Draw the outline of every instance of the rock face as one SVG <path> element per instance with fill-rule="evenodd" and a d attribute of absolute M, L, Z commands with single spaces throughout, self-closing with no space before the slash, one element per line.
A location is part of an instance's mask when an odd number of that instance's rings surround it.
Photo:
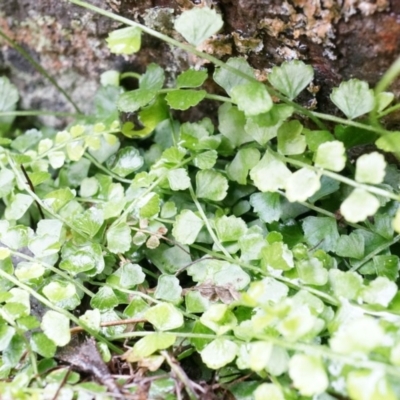
<path fill-rule="evenodd" d="M 225 24 L 220 34 L 202 45 L 203 50 L 225 60 L 231 56 L 245 56 L 261 76 L 265 76 L 271 67 L 289 59 L 301 59 L 313 65 L 316 72 L 315 85 L 320 87 L 315 96 L 305 100 L 311 106 L 325 111 L 332 108 L 328 96 L 332 87 L 342 80 L 354 77 L 366 80 L 373 86 L 400 53 L 400 3 L 396 0 L 287 0 L 105 0 L 91 0 L 90 3 L 143 23 L 166 34 L 179 37 L 173 29 L 173 19 L 183 11 L 193 7 L 211 6 L 221 13 Z M 156 62 L 166 68 L 172 80 L 179 71 L 202 61 L 148 36 L 144 37 L 141 52 L 129 57 L 116 56 L 109 53 L 105 43 L 108 32 L 118 27 L 118 23 L 71 4 L 68 0 L 3 0 L 0 15 L 0 29 L 8 37 L 17 43 L 50 74 L 71 96 L 82 111 L 90 111 L 91 99 L 97 88 L 100 74 L 109 69 L 143 72 L 148 63 Z M 0 74 L 7 74 L 22 94 L 20 107 L 24 109 L 43 109 L 61 111 L 73 111 L 73 107 L 66 100 L 29 62 L 4 39 L 0 37 Z M 400 93 L 400 83 L 398 79 L 391 87 L 398 97 Z M 212 106 L 205 104 L 204 111 L 210 111 Z M 55 126 L 62 122 L 54 118 L 52 122 Z M 208 89 L 212 91 L 219 91 L 212 84 Z"/>

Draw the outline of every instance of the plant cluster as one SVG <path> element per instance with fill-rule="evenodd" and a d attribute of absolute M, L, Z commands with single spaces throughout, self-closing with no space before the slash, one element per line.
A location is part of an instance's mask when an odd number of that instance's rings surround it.
<path fill-rule="evenodd" d="M 144 74 L 128 73 L 138 79 L 138 90 L 125 91 L 120 84 L 121 74 L 115 70 L 104 73 L 92 116 L 80 116 L 63 131 L 31 129 L 9 139 L 18 97 L 17 89 L 4 77 L 0 79 L 0 193 L 1 201 L 0 240 L 0 392 L 7 398 L 106 399 L 106 386 L 83 382 L 79 374 L 59 365 L 58 360 L 69 359 L 61 351 L 83 332 L 96 339 L 97 348 L 106 362 L 115 356 L 148 377 L 147 398 L 179 399 L 183 390 L 191 400 L 211 394 L 197 382 L 207 382 L 217 398 L 229 392 L 237 399 L 315 399 L 394 400 L 400 398 L 400 295 L 398 290 L 400 222 L 399 200 L 400 171 L 397 164 L 386 161 L 383 151 L 400 155 L 400 132 L 387 131 L 381 119 L 400 107 L 391 105 L 394 95 L 385 91 L 400 70 L 397 62 L 373 91 L 366 83 L 353 78 L 333 90 L 330 98 L 346 118 L 311 112 L 293 101 L 313 81 L 313 69 L 300 61 L 286 62 L 270 71 L 267 82 L 260 82 L 245 58 L 230 58 L 226 64 L 194 48 L 220 29 L 223 21 L 215 11 L 204 7 L 185 12 L 175 21 L 175 28 L 190 45 L 183 44 L 138 24 L 76 0 L 70 1 L 111 17 L 130 26 L 111 32 L 106 42 L 116 55 L 138 52 L 143 31 L 215 63 L 214 81 L 226 91 L 226 96 L 211 95 L 201 88 L 208 76 L 206 69 L 190 69 L 178 75 L 174 86 L 166 87 L 164 69 L 151 63 Z M 171 110 L 187 110 L 207 98 L 220 102 L 217 127 L 208 119 L 182 123 L 172 117 Z M 117 383 L 124 387 L 126 399 L 144 390 L 141 381 L 128 385 L 129 373 Z M 353 160 L 349 155 L 351 148 L 372 144 L 376 147 Z M 119 113 L 129 113 L 133 118 L 121 123 Z M 197 373 L 190 374 L 183 365 L 195 365 Z"/>

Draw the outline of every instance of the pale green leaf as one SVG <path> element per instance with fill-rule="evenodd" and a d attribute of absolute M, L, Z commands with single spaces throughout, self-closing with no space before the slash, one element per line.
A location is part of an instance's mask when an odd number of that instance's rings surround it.
<path fill-rule="evenodd" d="M 249 170 L 255 166 L 259 162 L 260 158 L 260 153 L 257 149 L 253 148 L 244 148 L 246 149 L 241 149 L 236 153 L 235 157 L 232 162 L 228 165 L 227 170 L 228 177 L 232 180 L 244 185 L 247 183 L 247 178 Z"/>
<path fill-rule="evenodd" d="M 286 189 L 286 195 L 287 199 L 291 202 L 295 202 L 297 201 L 301 202 L 305 201 L 319 190 L 321 186 L 320 182 L 320 178 L 317 173 L 310 169 L 306 168 L 303 168 L 293 173 L 287 181 L 285 189 Z"/>
<path fill-rule="evenodd" d="M 176 217 L 173 228 L 172 233 L 177 241 L 183 244 L 189 244 L 189 245 L 194 243 L 200 231 L 204 224 L 203 220 L 190 210 L 182 210 L 182 212 Z"/>
<path fill-rule="evenodd" d="M 201 357 L 203 361 L 209 368 L 214 369 L 220 369 L 234 360 L 236 356 L 238 351 L 238 347 L 236 343 L 230 340 L 222 338 L 217 338 L 206 346 L 200 353 Z"/>
<path fill-rule="evenodd" d="M 223 22 L 221 17 L 216 11 L 206 7 L 201 8 L 192 8 L 191 10 L 185 11 L 175 20 L 174 28 L 191 44 L 197 46 L 220 30 L 223 26 Z"/>
<path fill-rule="evenodd" d="M 45 272 L 45 268 L 39 263 L 31 262 L 27 262 L 21 261 L 23 262 L 19 262 L 15 270 L 15 274 L 18 279 L 22 281 L 26 281 L 33 280 L 39 278 L 43 276 Z"/>
<path fill-rule="evenodd" d="M 235 106 L 229 103 L 225 103 L 219 107 L 218 112 L 219 130 L 229 141 L 234 147 L 238 147 L 243 144 L 249 142 L 253 141 L 253 138 L 249 135 L 245 133 L 245 125 L 246 121 L 244 113 Z"/>
<path fill-rule="evenodd" d="M 210 151 L 206 151 L 199 154 L 194 158 L 193 163 L 197 168 L 202 169 L 211 169 L 215 164 L 217 160 L 218 156 L 218 155 L 217 151 L 213 150 L 208 150 Z"/>
<path fill-rule="evenodd" d="M 393 100 L 394 98 L 394 94 L 391 92 L 381 92 L 377 95 L 376 100 L 378 105 L 377 110 L 379 112 L 383 111 Z"/>
<path fill-rule="evenodd" d="M 317 356 L 301 354 L 295 354 L 291 359 L 289 363 L 289 373 L 294 385 L 303 396 L 310 396 L 322 393 L 328 388 L 329 380 L 321 359 Z"/>
<path fill-rule="evenodd" d="M 369 304 L 375 304 L 387 307 L 392 300 L 396 294 L 398 290 L 397 286 L 394 282 L 383 276 L 376 277 L 376 279 L 369 283 L 367 287 L 363 289 L 361 294 L 364 301 Z"/>
<path fill-rule="evenodd" d="M 205 198 L 209 200 L 216 201 L 221 201 L 226 197 L 228 188 L 228 182 L 226 178 L 220 173 L 216 171 L 212 170 L 200 170 L 196 175 L 196 195 L 200 198 Z"/>
<path fill-rule="evenodd" d="M 125 288 L 131 288 L 144 282 L 146 277 L 140 265 L 138 264 L 126 263 L 120 267 L 120 285 Z"/>
<path fill-rule="evenodd" d="M 126 223 L 120 223 L 117 225 L 113 225 L 108 229 L 106 237 L 107 237 L 108 249 L 110 251 L 113 253 L 123 253 L 129 250 L 131 246 L 132 239 L 131 234 L 131 230 Z"/>
<path fill-rule="evenodd" d="M 162 275 L 158 278 L 158 282 L 156 290 L 154 294 L 155 298 L 158 299 L 170 302 L 174 304 L 179 303 L 182 297 L 182 288 L 180 285 L 179 279 L 172 275 Z"/>
<path fill-rule="evenodd" d="M 313 68 L 301 61 L 297 60 L 293 60 L 288 62 L 284 62 L 280 67 L 274 67 L 268 77 L 269 82 L 278 90 L 291 100 L 292 100 L 305 88 L 311 83 L 314 75 Z"/>
<path fill-rule="evenodd" d="M 154 90 L 142 89 L 140 88 L 135 90 L 129 91 L 122 94 L 121 95 L 118 100 L 118 109 L 123 112 L 132 113 L 136 111 L 150 103 L 155 97 L 158 92 Z"/>
<path fill-rule="evenodd" d="M 356 181 L 363 183 L 376 184 L 382 183 L 385 176 L 386 170 L 386 162 L 384 157 L 381 153 L 373 152 L 368 154 L 364 154 L 359 157 L 356 162 L 356 172 L 355 177 Z"/>
<path fill-rule="evenodd" d="M 193 90 L 187 89 L 183 90 L 177 89 L 178 90 L 169 91 L 166 96 L 166 100 L 168 104 L 172 109 L 181 110 L 186 110 L 199 104 L 205 97 L 207 93 L 205 90 Z"/>
<path fill-rule="evenodd" d="M 251 179 L 253 180 L 255 185 L 260 191 L 265 192 L 274 192 L 285 187 L 287 181 L 291 175 L 290 171 L 283 162 L 274 157 L 271 153 L 267 151 L 260 161 L 251 169 L 250 174 Z"/>
<path fill-rule="evenodd" d="M 135 362 L 140 361 L 156 352 L 156 351 L 165 349 L 173 345 L 176 340 L 176 336 L 170 333 L 155 332 L 142 338 L 136 342 L 132 349 L 128 351 L 124 358 L 129 362 Z"/>
<path fill-rule="evenodd" d="M 12 327 L 3 322 L 0 326 L 0 351 L 4 351 L 9 345 L 15 333 L 15 328 Z"/>
<path fill-rule="evenodd" d="M 365 189 L 357 188 L 342 202 L 340 209 L 341 213 L 346 220 L 353 223 L 364 221 L 367 217 L 372 216 L 376 213 L 380 206 L 379 200 L 373 195 L 368 192 Z"/>
<path fill-rule="evenodd" d="M 45 196 L 44 200 L 47 205 L 51 207 L 54 211 L 58 211 L 63 207 L 71 200 L 75 197 L 75 192 L 68 188 L 63 188 L 56 190 L 49 193 Z"/>
<path fill-rule="evenodd" d="M 236 217 L 232 215 L 230 216 L 224 216 L 218 219 L 215 223 L 216 231 L 219 239 L 222 242 L 238 241 L 245 234 L 247 230 L 247 226 L 245 222 L 240 218 L 236 218 Z"/>
<path fill-rule="evenodd" d="M 30 341 L 31 350 L 37 353 L 41 356 L 45 358 L 53 358 L 56 351 L 56 346 L 53 340 L 51 340 L 44 334 L 40 332 L 33 332 Z"/>
<path fill-rule="evenodd" d="M 346 380 L 348 393 L 351 399 L 358 400 L 396 400 L 398 397 L 385 376 L 383 371 L 368 370 L 364 369 L 365 370 L 354 370 L 349 373 Z"/>
<path fill-rule="evenodd" d="M 144 162 L 143 158 L 135 147 L 127 146 L 112 155 L 107 161 L 107 167 L 113 172 L 122 177 L 124 177 L 141 168 Z"/>
<path fill-rule="evenodd" d="M 12 199 L 9 205 L 5 211 L 5 218 L 9 220 L 17 220 L 21 218 L 25 213 L 33 202 L 33 198 L 31 196 L 19 193 L 17 193 Z"/>
<path fill-rule="evenodd" d="M 374 97 L 373 90 L 369 88 L 368 83 L 357 79 L 350 79 L 349 81 L 342 82 L 338 88 L 334 88 L 330 97 L 332 101 L 349 119 L 353 119 L 369 112 L 374 108 Z"/>
<path fill-rule="evenodd" d="M 233 88 L 239 85 L 248 83 L 250 79 L 255 79 L 254 71 L 253 70 L 248 63 L 245 58 L 235 58 L 233 57 L 228 60 L 226 64 L 230 67 L 238 70 L 249 77 L 248 79 L 226 69 L 221 67 L 217 68 L 214 74 L 214 78 L 215 82 L 225 89 L 229 96 Z"/>
<path fill-rule="evenodd" d="M 284 270 L 288 270 L 294 267 L 293 256 L 287 245 L 282 242 L 275 242 L 262 249 L 262 260 L 261 265 L 265 268 L 270 267 L 275 269 Z"/>
<path fill-rule="evenodd" d="M 4 197 L 5 196 L 11 192 L 15 184 L 14 175 L 14 173 L 9 169 L 5 168 L 1 168 L 0 171 L 0 198 Z"/>
<path fill-rule="evenodd" d="M 82 233 L 87 235 L 91 238 L 96 235 L 100 228 L 103 224 L 104 220 L 104 215 L 102 210 L 95 207 L 91 207 L 82 214 L 78 215 L 74 215 L 74 217 L 72 220 L 72 226 L 77 230 Z"/>
<path fill-rule="evenodd" d="M 315 158 L 315 165 L 319 167 L 338 172 L 342 170 L 345 166 L 346 160 L 346 153 L 345 148 L 342 142 L 338 141 L 329 141 L 323 143 L 318 147 Z"/>
<path fill-rule="evenodd" d="M 356 300 L 358 297 L 362 288 L 362 277 L 358 273 L 350 271 L 345 272 L 338 269 L 330 269 L 329 272 L 329 280 L 334 293 L 338 298 L 344 297 L 350 300 Z"/>
<path fill-rule="evenodd" d="M 64 315 L 52 310 L 48 310 L 44 315 L 41 323 L 41 327 L 46 336 L 54 342 L 58 346 L 64 346 L 69 343 L 71 337 L 69 323 L 69 319 Z"/>
<path fill-rule="evenodd" d="M 104 311 L 112 309 L 118 305 L 119 301 L 113 290 L 107 286 L 102 286 L 95 295 L 91 298 L 90 304 L 93 308 L 97 308 L 101 311 Z"/>
<path fill-rule="evenodd" d="M 176 83 L 178 88 L 189 87 L 198 87 L 202 85 L 207 78 L 208 74 L 206 70 L 205 69 L 197 70 L 191 69 L 189 69 L 185 71 L 178 75 Z"/>
<path fill-rule="evenodd" d="M 169 303 L 160 303 L 152 307 L 147 310 L 144 315 L 147 320 L 158 330 L 164 331 L 168 330 L 172 330 L 180 327 L 184 324 L 183 316 L 182 312 L 176 307 Z"/>
<path fill-rule="evenodd" d="M 88 309 L 90 310 L 86 310 L 84 314 L 79 317 L 79 318 L 84 324 L 88 326 L 92 329 L 96 331 L 100 331 L 101 316 L 100 311 L 97 309 L 92 310 Z"/>
<path fill-rule="evenodd" d="M 51 301 L 55 303 L 68 299 L 74 296 L 76 292 L 75 286 L 71 283 L 62 283 L 57 281 L 53 281 L 44 286 L 42 290 L 44 295 Z"/>
<path fill-rule="evenodd" d="M 184 168 L 178 168 L 169 171 L 167 177 L 171 190 L 176 191 L 189 189 L 191 182 L 186 169 Z"/>
<path fill-rule="evenodd" d="M 278 139 L 278 150 L 281 154 L 290 155 L 303 154 L 306 148 L 306 140 L 305 136 L 301 134 L 303 127 L 299 121 L 294 120 L 287 122 L 283 123 L 279 128 L 277 133 Z"/>
<path fill-rule="evenodd" d="M 11 83 L 7 77 L 1 75 L 0 80 L 0 112 L 15 111 L 19 97 L 18 91 L 16 87 Z M 11 125 L 15 118 L 15 116 L 5 116 L 0 118 L 0 133 L 5 133 Z"/>
<path fill-rule="evenodd" d="M 323 263 L 319 260 L 314 257 L 312 258 L 299 261 L 296 264 L 296 269 L 300 279 L 306 284 L 318 286 L 321 286 L 326 284 L 328 280 L 328 269 L 324 268 Z"/>
<path fill-rule="evenodd" d="M 125 54 L 129 55 L 136 52 L 140 50 L 141 44 L 141 29 L 137 27 L 128 27 L 116 30 L 110 32 L 106 41 L 108 46 L 111 52 L 115 54 Z"/>
<path fill-rule="evenodd" d="M 254 400 L 285 400 L 284 395 L 280 386 L 278 386 L 272 383 L 264 383 L 257 387 L 257 388 L 254 392 Z"/>
<path fill-rule="evenodd" d="M 268 112 L 272 108 L 273 104 L 272 100 L 264 84 L 257 82 L 250 82 L 233 87 L 231 91 L 231 97 L 234 102 L 238 105 L 238 109 L 244 112 L 246 116 L 252 116 Z"/>
<path fill-rule="evenodd" d="M 154 63 L 151 63 L 147 66 L 145 74 L 142 75 L 139 80 L 139 88 L 149 91 L 156 91 L 160 90 L 163 86 L 165 78 L 165 74 L 163 69 L 158 65 Z"/>

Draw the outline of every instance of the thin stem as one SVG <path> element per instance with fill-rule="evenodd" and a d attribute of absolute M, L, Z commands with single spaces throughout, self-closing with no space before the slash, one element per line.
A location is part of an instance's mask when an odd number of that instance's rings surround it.
<path fill-rule="evenodd" d="M 164 350 L 160 351 L 160 352 L 171 369 L 174 373 L 176 377 L 180 380 L 185 387 L 190 400 L 197 400 L 198 398 L 192 387 L 191 381 L 189 379 L 181 367 L 172 359 L 167 351 Z"/>
<path fill-rule="evenodd" d="M 120 75 L 120 80 L 127 78 L 134 78 L 139 80 L 140 78 L 141 80 L 141 75 L 138 73 L 133 72 L 129 71 L 130 72 L 125 72 L 121 74 Z"/>
<path fill-rule="evenodd" d="M 357 270 L 369 261 L 375 256 L 377 255 L 388 248 L 396 243 L 400 240 L 400 235 L 396 235 L 390 242 L 387 242 L 377 247 L 370 253 L 368 255 L 358 262 L 354 264 L 350 270 L 352 271 L 356 271 Z"/>
<path fill-rule="evenodd" d="M 340 124 L 351 126 L 376 133 L 381 135 L 385 135 L 391 132 L 381 127 L 373 126 L 369 125 L 338 117 L 331 115 L 316 112 L 312 112 L 313 115 L 321 119 L 331 121 Z"/>
<path fill-rule="evenodd" d="M 132 180 L 126 179 L 119 176 L 113 172 L 111 171 L 100 163 L 92 156 L 89 153 L 85 152 L 84 157 L 87 159 L 99 169 L 101 170 L 116 180 L 121 182 L 122 183 L 132 184 Z"/>
<path fill-rule="evenodd" d="M 378 118 L 381 118 L 391 113 L 400 109 L 400 103 L 394 105 L 393 106 L 388 108 L 380 113 L 378 116 Z"/>
<path fill-rule="evenodd" d="M 32 64 L 33 67 L 41 74 L 48 79 L 51 84 L 64 96 L 73 107 L 77 113 L 82 114 L 82 112 L 80 109 L 70 96 L 63 88 L 59 86 L 55 79 L 35 60 L 30 56 L 31 55 L 10 38 L 0 29 L 0 36 L 4 38 L 8 43 L 10 43 L 13 48 Z"/>
<path fill-rule="evenodd" d="M 147 322 L 147 320 L 142 318 L 130 318 L 132 319 L 119 320 L 111 321 L 107 321 L 100 323 L 100 327 L 107 327 L 125 325 L 135 324 L 143 322 Z M 85 330 L 82 326 L 78 326 L 71 328 L 69 333 L 74 334 L 81 332 Z"/>
<path fill-rule="evenodd" d="M 60 117 L 78 117 L 84 115 L 78 113 L 58 112 L 49 110 L 37 111 L 34 110 L 30 111 L 4 111 L 0 112 L 0 117 L 11 116 L 41 116 L 48 115 Z"/>
<path fill-rule="evenodd" d="M 222 245 L 221 243 L 215 234 L 204 211 L 195 194 L 192 185 L 189 186 L 189 191 L 192 199 L 195 204 L 202 219 L 210 235 L 218 249 L 231 261 L 232 261 L 232 257 Z"/>

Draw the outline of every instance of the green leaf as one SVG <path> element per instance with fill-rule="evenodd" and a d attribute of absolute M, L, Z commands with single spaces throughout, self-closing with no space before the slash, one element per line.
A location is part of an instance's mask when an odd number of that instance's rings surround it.
<path fill-rule="evenodd" d="M 169 106 L 173 109 L 182 110 L 186 110 L 199 104 L 205 97 L 207 93 L 205 90 L 192 90 L 188 89 L 182 90 L 179 89 L 168 92 L 166 96 L 166 100 Z"/>
<path fill-rule="evenodd" d="M 289 363 L 289 375 L 293 381 L 293 385 L 297 388 L 302 395 L 307 396 L 311 396 L 325 392 L 329 385 L 329 380 L 321 359 L 317 356 L 301 354 L 295 354 L 291 359 Z"/>
<path fill-rule="evenodd" d="M 144 161 L 138 150 L 133 147 L 127 146 L 120 150 L 119 150 L 117 154 L 112 155 L 107 161 L 107 167 L 113 172 L 122 177 L 124 177 L 139 169 L 143 166 Z"/>
<path fill-rule="evenodd" d="M 71 337 L 69 325 L 69 319 L 65 316 L 56 311 L 48 310 L 44 315 L 41 323 L 41 327 L 46 336 L 58 346 L 64 346 L 69 343 Z"/>
<path fill-rule="evenodd" d="M 189 189 L 191 182 L 186 169 L 184 168 L 177 168 L 179 169 L 174 169 L 169 171 L 167 177 L 171 190 L 176 191 Z"/>
<path fill-rule="evenodd" d="M 342 257 L 348 257 L 357 259 L 361 259 L 364 255 L 365 247 L 365 243 L 364 236 L 353 231 L 350 235 L 341 235 L 337 243 L 336 254 Z"/>
<path fill-rule="evenodd" d="M 216 11 L 206 7 L 201 8 L 194 8 L 188 11 L 184 11 L 175 21 L 174 26 L 177 31 L 192 45 L 197 46 L 220 30 L 223 26 L 223 22 L 221 17 Z"/>
<path fill-rule="evenodd" d="M 271 383 L 264 383 L 260 385 L 259 385 L 253 394 L 254 396 L 254 400 L 266 400 L 264 399 L 273 400 L 284 400 L 284 395 L 282 391 L 281 387 Z"/>
<path fill-rule="evenodd" d="M 207 345 L 200 353 L 201 357 L 203 361 L 209 368 L 214 369 L 219 369 L 223 367 L 233 361 L 236 357 L 238 351 L 238 347 L 235 342 L 224 338 L 217 338 Z"/>
<path fill-rule="evenodd" d="M 296 267 L 300 280 L 306 284 L 318 286 L 322 286 L 326 284 L 328 280 L 328 269 L 324 268 L 323 263 L 319 260 L 314 257 L 312 258 L 299 261 L 296 263 Z"/>
<path fill-rule="evenodd" d="M 244 113 L 230 103 L 226 103 L 221 105 L 218 110 L 219 130 L 230 142 L 234 147 L 238 147 L 243 144 L 249 142 L 253 141 L 252 137 L 244 133 L 244 129 L 246 121 Z"/>
<path fill-rule="evenodd" d="M 236 218 L 236 217 L 232 215 L 230 216 L 224 216 L 220 218 L 215 222 L 215 226 L 217 235 L 221 242 L 226 242 L 237 241 L 245 234 L 247 230 L 247 226 L 245 222 L 240 218 Z"/>
<path fill-rule="evenodd" d="M 57 212 L 58 211 L 63 207 L 71 200 L 75 197 L 75 194 L 71 189 L 67 188 L 61 188 L 61 189 L 53 191 L 47 194 L 44 198 L 44 202 L 49 206 L 55 211 Z"/>
<path fill-rule="evenodd" d="M 182 288 L 180 285 L 179 279 L 172 275 L 162 275 L 158 278 L 158 282 L 156 290 L 154 294 L 155 298 L 158 299 L 170 302 L 174 304 L 178 304 L 182 297 Z"/>
<path fill-rule="evenodd" d="M 178 88 L 182 88 L 189 87 L 189 88 L 201 86 L 207 78 L 208 75 L 207 70 L 203 69 L 199 70 L 195 70 L 191 68 L 183 72 L 179 75 L 178 75 L 176 83 Z"/>
<path fill-rule="evenodd" d="M 345 166 L 346 160 L 346 153 L 345 148 L 342 142 L 338 141 L 330 141 L 322 143 L 318 148 L 315 157 L 315 165 L 319 167 L 338 172 L 342 170 Z"/>
<path fill-rule="evenodd" d="M 275 269 L 284 270 L 288 270 L 294 267 L 293 258 L 292 252 L 288 249 L 287 245 L 282 242 L 275 242 L 262 249 L 262 260 L 261 265 L 265 268 L 270 267 Z"/>
<path fill-rule="evenodd" d="M 172 330 L 180 327 L 184 324 L 183 316 L 182 312 L 170 303 L 160 303 L 152 307 L 147 310 L 144 315 L 147 320 L 158 330 L 164 331 L 168 330 Z"/>
<path fill-rule="evenodd" d="M 278 193 L 270 193 L 255 193 L 250 196 L 250 203 L 254 210 L 262 221 L 269 223 L 279 220 L 282 214 L 281 197 Z"/>
<path fill-rule="evenodd" d="M 380 137 L 375 143 L 378 148 L 384 151 L 389 152 L 400 153 L 400 133 L 398 132 L 391 132 Z"/>
<path fill-rule="evenodd" d="M 349 271 L 344 272 L 337 269 L 330 269 L 329 272 L 329 279 L 333 290 L 335 294 L 338 298 L 342 297 L 346 298 L 350 300 L 354 300 L 358 298 L 359 293 L 362 288 L 362 277 L 358 273 Z"/>
<path fill-rule="evenodd" d="M 340 209 L 341 213 L 346 220 L 353 223 L 364 221 L 367 217 L 372 216 L 376 213 L 380 206 L 379 200 L 376 197 L 363 189 L 357 188 L 342 202 Z"/>
<path fill-rule="evenodd" d="M 384 179 L 386 171 L 386 162 L 383 155 L 377 152 L 373 152 L 368 154 L 364 154 L 359 157 L 356 162 L 356 172 L 355 177 L 356 181 L 363 183 L 376 184 L 382 183 Z"/>
<path fill-rule="evenodd" d="M 348 81 L 342 82 L 338 88 L 334 88 L 330 97 L 332 101 L 349 119 L 353 119 L 369 112 L 374 108 L 374 97 L 373 90 L 369 88 L 368 83 L 357 79 L 351 79 Z"/>
<path fill-rule="evenodd" d="M 33 202 L 33 198 L 31 196 L 19 193 L 17 193 L 12 199 L 9 205 L 6 209 L 4 214 L 6 219 L 11 220 L 17 220 L 21 218 L 29 208 Z"/>
<path fill-rule="evenodd" d="M 312 67 L 303 63 L 302 61 L 297 60 L 293 60 L 288 62 L 284 62 L 280 67 L 274 67 L 268 77 L 269 82 L 278 90 L 291 100 L 297 97 L 300 92 L 310 84 L 314 76 L 314 72 Z"/>
<path fill-rule="evenodd" d="M 248 83 L 250 80 L 255 79 L 254 71 L 253 70 L 248 63 L 245 58 L 236 58 L 232 57 L 227 61 L 226 65 L 232 68 L 236 69 L 245 74 L 250 78 L 248 79 L 226 69 L 221 67 L 217 68 L 214 74 L 214 81 L 222 87 L 224 88 L 228 95 L 231 95 L 231 90 L 235 87 L 239 85 Z"/>
<path fill-rule="evenodd" d="M 392 281 L 385 277 L 380 276 L 376 278 L 376 279 L 369 283 L 367 287 L 362 290 L 362 297 L 365 302 L 369 304 L 373 304 L 380 305 L 387 308 L 389 304 L 392 300 L 398 291 L 397 285 Z"/>
<path fill-rule="evenodd" d="M 309 147 L 310 151 L 315 152 L 322 143 L 330 141 L 333 141 L 334 139 L 333 135 L 328 131 L 322 130 L 315 130 L 303 129 L 303 133 L 305 134 L 307 146 Z"/>
<path fill-rule="evenodd" d="M 118 305 L 119 301 L 113 290 L 107 286 L 102 286 L 98 291 L 92 298 L 90 302 L 91 307 L 104 311 L 112 309 Z"/>
<path fill-rule="evenodd" d="M 376 97 L 377 105 L 378 103 L 377 111 L 380 112 L 384 110 L 393 100 L 394 98 L 394 94 L 390 92 L 380 92 Z"/>
<path fill-rule="evenodd" d="M 335 251 L 339 237 L 336 219 L 328 217 L 315 217 L 311 216 L 304 219 L 302 225 L 304 232 L 306 241 L 311 247 L 318 248 L 322 249 L 326 251 Z"/>
<path fill-rule="evenodd" d="M 126 223 L 121 223 L 111 226 L 108 230 L 106 236 L 107 238 L 108 250 L 113 253 L 123 253 L 129 250 L 131 246 L 132 239 L 131 234 L 131 230 Z"/>
<path fill-rule="evenodd" d="M 95 207 L 91 207 L 82 214 L 80 215 L 74 215 L 74 218 L 72 220 L 72 226 L 80 232 L 87 235 L 91 238 L 93 238 L 99 230 L 103 224 L 104 220 L 104 215 L 102 210 Z"/>
<path fill-rule="evenodd" d="M 176 218 L 174 223 L 172 233 L 176 240 L 181 243 L 189 245 L 195 243 L 197 237 L 204 224 L 203 220 L 190 210 L 182 210 L 180 214 Z"/>
<path fill-rule="evenodd" d="M 45 358 L 53 358 L 56 351 L 56 346 L 54 342 L 55 341 L 50 340 L 46 335 L 40 332 L 33 332 L 30 341 L 31 348 L 32 350 L 33 351 Z"/>
<path fill-rule="evenodd" d="M 75 286 L 71 283 L 63 282 L 53 281 L 44 286 L 42 290 L 44 295 L 53 303 L 57 303 L 70 298 L 74 296 L 76 292 Z"/>
<path fill-rule="evenodd" d="M 0 80 L 0 112 L 15 111 L 16 107 L 19 97 L 18 91 L 15 86 L 11 83 L 7 77 L 1 75 Z M 14 120 L 16 116 L 5 116 L 0 118 L 0 133 L 6 133 L 9 128 Z"/>
<path fill-rule="evenodd" d="M 313 195 L 319 190 L 321 186 L 320 182 L 320 178 L 318 174 L 312 170 L 307 168 L 302 168 L 292 174 L 286 183 L 286 195 L 287 199 L 291 202 L 303 202 Z"/>
<path fill-rule="evenodd" d="M 281 154 L 288 155 L 303 154 L 306 148 L 306 141 L 305 136 L 301 134 L 303 127 L 299 121 L 294 120 L 292 121 L 283 123 L 278 130 L 277 137 L 278 135 L 278 150 Z"/>
<path fill-rule="evenodd" d="M 170 333 L 155 332 L 150 335 L 144 337 L 137 341 L 131 350 L 129 350 L 125 357 L 128 362 L 137 362 L 151 355 L 157 351 L 165 349 L 173 345 L 176 340 L 176 336 Z"/>
<path fill-rule="evenodd" d="M 4 351 L 9 345 L 15 333 L 15 328 L 12 327 L 4 323 L 3 322 L 0 326 L 0 351 Z"/>
<path fill-rule="evenodd" d="M 207 260 L 202 260 L 190 266 L 187 270 L 188 275 L 192 276 L 193 281 L 219 286 L 223 286 L 227 287 L 230 285 L 237 290 L 242 290 L 250 283 L 250 277 L 240 266 L 223 261 L 217 260 Z"/>
<path fill-rule="evenodd" d="M 220 173 L 216 171 L 212 170 L 202 170 L 196 173 L 196 195 L 200 198 L 205 198 L 209 200 L 216 201 L 221 201 L 226 197 L 228 188 L 228 182 L 226 178 Z"/>
<path fill-rule="evenodd" d="M 185 298 L 186 312 L 191 313 L 202 313 L 206 311 L 210 306 L 210 302 L 207 298 L 203 297 L 199 291 L 190 291 L 186 293 Z"/>
<path fill-rule="evenodd" d="M 0 198 L 1 198 L 7 195 L 11 192 L 14 187 L 15 183 L 14 177 L 14 173 L 10 170 L 6 168 L 2 168 L 0 171 Z"/>
<path fill-rule="evenodd" d="M 394 391 L 385 375 L 381 371 L 367 370 L 354 370 L 349 373 L 346 380 L 348 393 L 351 399 L 358 400 L 396 400 L 398 396 Z"/>
<path fill-rule="evenodd" d="M 247 183 L 247 178 L 249 170 L 255 166 L 259 162 L 260 158 L 260 154 L 258 150 L 253 148 L 244 148 L 246 149 L 241 149 L 237 152 L 235 157 L 232 162 L 228 165 L 227 170 L 228 177 L 232 180 L 244 185 Z"/>
<path fill-rule="evenodd" d="M 145 280 L 146 276 L 143 271 L 139 264 L 126 263 L 120 267 L 120 285 L 125 288 L 131 288 L 143 283 Z"/>
<path fill-rule="evenodd" d="M 291 175 L 290 171 L 283 162 L 274 157 L 268 150 L 261 160 L 251 169 L 250 174 L 251 179 L 253 180 L 255 185 L 260 191 L 265 192 L 274 192 L 285 187 L 287 182 Z"/>
<path fill-rule="evenodd" d="M 159 213 L 160 209 L 160 199 L 159 195 L 153 192 L 151 192 L 141 197 L 137 204 L 139 209 L 139 214 L 141 218 L 149 218 L 153 217 Z"/>
<path fill-rule="evenodd" d="M 139 88 L 139 89 L 134 90 L 123 93 L 119 98 L 117 103 L 119 111 L 127 113 L 132 113 L 136 111 L 150 103 L 156 97 L 157 91 L 153 90 L 143 89 Z"/>
<path fill-rule="evenodd" d="M 202 169 L 211 169 L 215 164 L 218 158 L 218 154 L 217 151 L 213 150 L 208 150 L 210 151 L 206 151 L 199 154 L 194 158 L 193 163 L 197 168 Z"/>
<path fill-rule="evenodd" d="M 273 104 L 272 100 L 264 84 L 257 82 L 250 82 L 233 87 L 230 94 L 233 101 L 238 105 L 238 109 L 244 112 L 246 116 L 253 116 L 264 113 L 268 112 L 272 108 Z"/>
<path fill-rule="evenodd" d="M 147 66 L 145 74 L 142 75 L 139 80 L 139 85 L 140 89 L 143 89 L 149 91 L 156 91 L 160 90 L 163 86 L 165 78 L 164 70 L 158 65 L 154 63 L 152 63 Z"/>
<path fill-rule="evenodd" d="M 129 55 L 135 53 L 140 50 L 141 44 L 141 29 L 137 27 L 128 27 L 116 30 L 110 32 L 106 41 L 108 46 L 111 52 L 115 54 L 124 54 Z"/>

